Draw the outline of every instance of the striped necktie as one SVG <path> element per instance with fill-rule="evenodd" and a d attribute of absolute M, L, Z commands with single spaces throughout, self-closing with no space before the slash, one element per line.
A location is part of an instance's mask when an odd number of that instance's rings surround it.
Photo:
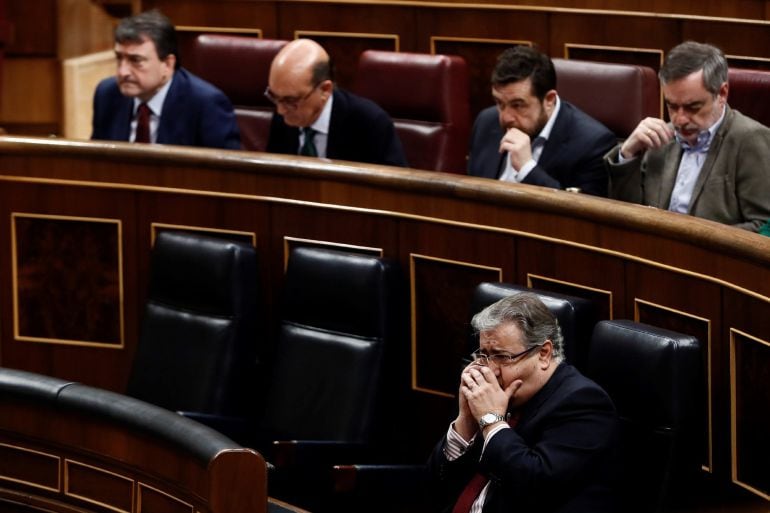
<path fill-rule="evenodd" d="M 316 133 L 315 129 L 308 127 L 302 128 L 304 136 L 304 142 L 300 151 L 300 155 L 316 157 L 318 156 L 317 150 L 313 140 Z"/>

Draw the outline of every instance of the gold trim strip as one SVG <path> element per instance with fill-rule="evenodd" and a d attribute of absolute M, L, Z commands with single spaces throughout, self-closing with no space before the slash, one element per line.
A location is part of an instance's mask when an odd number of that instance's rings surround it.
<path fill-rule="evenodd" d="M 14 339 L 20 341 L 86 347 L 96 347 L 114 349 L 124 349 L 125 345 L 124 299 L 123 254 L 123 247 L 122 220 L 118 219 L 30 213 L 18 212 L 11 212 L 11 230 L 13 317 L 13 325 Z M 20 335 L 19 330 L 18 279 L 17 243 L 15 222 L 17 218 L 48 219 L 81 222 L 115 224 L 117 228 L 117 237 L 119 297 L 119 344 L 105 342 L 34 337 Z"/>
<path fill-rule="evenodd" d="M 766 63 L 770 64 L 770 58 L 755 56 L 740 55 L 730 54 L 726 54 L 725 57 L 729 63 L 730 59 L 743 60 L 757 62 Z M 757 71 L 762 71 L 761 69 Z"/>
<path fill-rule="evenodd" d="M 577 49 L 598 50 L 604 50 L 616 52 L 629 52 L 634 53 L 657 54 L 659 58 L 659 64 L 662 65 L 664 60 L 664 51 L 660 49 L 654 48 L 630 47 L 610 45 L 598 45 L 575 43 L 564 43 L 564 59 L 570 59 L 569 51 L 573 48 Z"/>
<path fill-rule="evenodd" d="M 770 303 L 770 297 L 715 277 L 679 268 L 637 256 L 618 251 L 519 230 L 437 218 L 429 216 L 361 207 L 345 206 L 286 198 L 239 193 L 217 192 L 189 189 L 119 183 L 92 182 L 83 180 L 70 180 L 13 176 L 0 176 L 0 181 L 13 181 L 54 185 L 89 187 L 100 189 L 143 191 L 165 194 L 182 194 L 192 196 L 249 200 L 278 204 L 304 206 L 337 211 L 346 211 L 391 217 L 395 218 L 430 222 L 441 225 L 475 229 L 481 231 L 517 236 L 566 246 L 615 257 L 696 278 L 725 287 L 759 300 Z"/>
<path fill-rule="evenodd" d="M 407 1 L 391 0 L 378 0 L 377 5 L 390 6 L 400 6 L 456 10 L 461 9 L 486 10 L 497 10 L 519 12 L 523 11 L 538 12 L 545 14 L 609 15 L 615 17 L 625 17 L 666 19 L 677 21 L 730 22 L 745 24 L 755 24 L 761 26 L 770 25 L 770 21 L 750 19 L 669 13 L 660 13 L 648 11 L 632 11 L 612 9 L 605 10 L 564 7 L 500 4 L 493 3 L 445 2 L 436 2 L 412 0 Z M 347 0 L 281 0 L 285 3 L 292 3 L 296 4 L 305 3 L 340 4 L 364 7 L 369 7 L 370 3 Z"/>
<path fill-rule="evenodd" d="M 739 480 L 738 475 L 737 432 L 737 363 L 735 355 L 736 335 L 761 344 L 770 347 L 770 342 L 760 339 L 740 330 L 731 327 L 729 331 L 730 387 L 730 420 L 731 430 L 730 434 L 731 444 L 731 480 L 737 485 L 761 497 L 766 500 L 770 500 L 770 494 L 762 491 L 750 485 Z"/>
<path fill-rule="evenodd" d="M 446 393 L 441 391 L 419 386 L 417 376 L 417 325 L 416 302 L 415 275 L 415 260 L 418 259 L 426 260 L 454 265 L 498 272 L 498 281 L 503 282 L 503 273 L 502 268 L 436 257 L 415 253 L 409 253 L 410 280 L 410 302 L 411 324 L 411 386 L 412 390 L 431 394 L 443 397 L 455 397 L 455 395 Z"/>
<path fill-rule="evenodd" d="M 61 457 L 56 455 L 16 445 L 4 443 L 0 443 L 0 446 L 34 454 L 52 459 L 56 462 L 57 470 L 57 486 L 54 488 L 37 483 L 24 480 L 18 479 L 3 475 L 0 475 L 0 480 L 21 484 L 40 489 L 57 493 L 61 491 L 61 484 L 62 480 L 61 471 Z"/>
<path fill-rule="evenodd" d="M 289 256 L 289 242 L 295 242 L 308 243 L 308 244 L 324 248 L 333 249 L 355 249 L 379 253 L 378 254 L 379 259 L 384 257 L 384 250 L 381 248 L 356 245 L 320 240 L 293 237 L 289 236 L 283 236 L 284 272 L 287 269 Z"/>
<path fill-rule="evenodd" d="M 251 237 L 251 245 L 256 248 L 257 246 L 257 236 L 256 232 L 222 229 L 205 227 L 190 225 L 182 225 L 152 222 L 151 223 L 150 227 L 151 233 L 151 247 L 154 247 L 155 240 L 157 236 L 158 229 L 176 229 L 186 231 L 190 231 L 210 233 L 230 234 L 234 235 L 247 236 Z"/>
<path fill-rule="evenodd" d="M 164 491 L 154 487 L 142 482 L 138 482 L 137 497 L 137 507 L 136 509 L 137 513 L 143 513 L 142 502 L 142 492 L 144 489 L 151 490 L 155 492 L 179 503 L 189 508 L 190 508 L 191 513 L 194 511 L 194 507 L 192 504 L 182 500 L 177 497 L 170 494 Z"/>
<path fill-rule="evenodd" d="M 344 38 L 371 39 L 394 40 L 394 51 L 399 52 L 400 50 L 400 37 L 398 34 L 376 33 L 343 32 L 327 31 L 323 31 L 303 30 L 299 29 L 294 31 L 294 39 L 305 38 L 315 36 L 320 36 Z"/>
<path fill-rule="evenodd" d="M 262 40 L 263 36 L 263 32 L 261 28 L 246 28 L 230 27 L 208 26 L 189 26 L 184 25 L 180 26 L 176 26 L 175 28 L 177 32 L 198 32 L 202 34 L 244 34 L 242 35 L 253 34 Z"/>
<path fill-rule="evenodd" d="M 65 459 L 64 463 L 65 471 L 64 495 L 82 500 L 91 504 L 97 505 L 119 513 L 133 513 L 134 507 L 135 483 L 133 479 L 100 467 L 98 467 L 74 460 L 69 459 Z M 113 476 L 131 484 L 131 506 L 130 510 L 124 510 L 112 505 L 83 496 L 69 491 L 69 481 L 70 465 L 77 466 L 90 469 L 96 472 Z"/>
<path fill-rule="evenodd" d="M 602 294 L 609 296 L 609 318 L 614 320 L 614 296 L 611 290 L 602 289 L 557 279 L 531 273 L 527 273 L 527 288 L 534 288 L 531 279 L 533 278 L 548 282 L 565 285 Z"/>
<path fill-rule="evenodd" d="M 712 326 L 711 319 L 706 318 L 687 312 L 679 310 L 656 303 L 634 297 L 634 321 L 639 323 L 639 306 L 640 304 L 700 321 L 705 323 L 707 328 L 706 354 L 707 370 L 706 368 L 707 388 L 707 410 L 708 432 L 708 464 L 702 469 L 710 473 L 713 473 L 713 414 L 712 401 L 713 397 L 712 384 L 712 365 L 711 361 L 712 349 Z"/>
<path fill-rule="evenodd" d="M 446 41 L 447 42 L 461 42 L 476 43 L 499 44 L 508 44 L 514 46 L 524 46 L 533 47 L 534 43 L 528 40 L 514 40 L 490 38 L 480 38 L 451 36 L 430 36 L 430 53 L 434 55 L 436 54 L 436 42 Z"/>

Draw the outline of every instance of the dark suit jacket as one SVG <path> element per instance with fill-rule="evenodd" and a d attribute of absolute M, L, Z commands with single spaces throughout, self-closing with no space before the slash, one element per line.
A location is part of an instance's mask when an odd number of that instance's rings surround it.
<path fill-rule="evenodd" d="M 569 103 L 562 99 L 559 113 L 537 164 L 522 182 L 530 184 L 562 189 L 573 187 L 580 188 L 581 192 L 601 196 L 607 196 L 608 177 L 602 158 L 617 142 L 615 135 L 603 125 Z M 475 121 L 471 137 L 468 175 L 498 179 L 504 169 L 504 157 L 508 155 L 499 153 L 499 144 L 505 132 L 500 126 L 496 107 L 491 107 L 482 111 Z"/>
<path fill-rule="evenodd" d="M 175 71 L 173 80 L 164 102 L 157 134 L 157 143 L 232 149 L 241 149 L 240 137 L 234 110 L 228 98 L 217 88 L 185 70 L 181 68 Z M 133 99 L 121 94 L 115 76 L 100 82 L 96 89 L 94 97 L 92 131 L 91 139 L 102 140 L 128 141 L 133 110 Z"/>
<path fill-rule="evenodd" d="M 522 408 L 517 428 L 501 430 L 490 439 L 480 461 L 479 457 L 483 443 L 480 433 L 470 449 L 456 460 L 448 461 L 443 452 L 446 437 L 437 445 L 429 461 L 429 468 L 444 496 L 445 511 L 450 511 L 464 487 L 476 472 L 482 472 L 490 478 L 490 486 L 483 509 L 484 513 L 532 512 L 543 513 L 601 513 L 615 511 L 616 503 L 615 489 L 617 418 L 612 402 L 601 388 L 568 364 L 560 364 L 546 385 Z"/>
<path fill-rule="evenodd" d="M 407 161 L 400 141 L 396 135 L 394 125 L 388 114 L 372 101 L 340 89 L 334 89 L 333 100 L 327 145 L 327 158 L 386 165 L 406 167 Z M 267 148 L 267 152 L 297 155 L 299 150 L 299 129 L 285 124 L 282 116 L 276 112 L 273 116 Z"/>

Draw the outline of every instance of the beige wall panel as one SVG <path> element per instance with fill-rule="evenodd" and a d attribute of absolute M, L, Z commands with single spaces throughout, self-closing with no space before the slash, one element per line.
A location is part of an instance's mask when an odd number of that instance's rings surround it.
<path fill-rule="evenodd" d="M 99 81 L 106 77 L 113 75 L 115 71 L 114 51 L 108 50 L 102 52 L 65 60 L 62 65 L 63 136 L 68 138 L 89 139 L 91 132 L 92 104 L 94 90 Z"/>

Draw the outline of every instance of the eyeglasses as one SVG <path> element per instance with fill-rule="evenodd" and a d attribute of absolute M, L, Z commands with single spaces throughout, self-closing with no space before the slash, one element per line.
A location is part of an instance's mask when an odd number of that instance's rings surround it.
<path fill-rule="evenodd" d="M 505 366 L 513 363 L 517 359 L 531 352 L 535 349 L 540 347 L 544 344 L 538 344 L 518 353 L 514 354 L 500 353 L 488 355 L 479 350 L 475 351 L 471 354 L 472 362 L 477 365 L 484 366 L 489 366 L 489 363 L 492 362 L 499 367 Z"/>
<path fill-rule="evenodd" d="M 280 104 L 289 109 L 296 109 L 300 103 L 304 101 L 312 95 L 322 82 L 317 82 L 308 93 L 303 96 L 276 96 L 271 90 L 269 86 L 264 90 L 264 96 L 271 102 L 276 105 Z"/>

